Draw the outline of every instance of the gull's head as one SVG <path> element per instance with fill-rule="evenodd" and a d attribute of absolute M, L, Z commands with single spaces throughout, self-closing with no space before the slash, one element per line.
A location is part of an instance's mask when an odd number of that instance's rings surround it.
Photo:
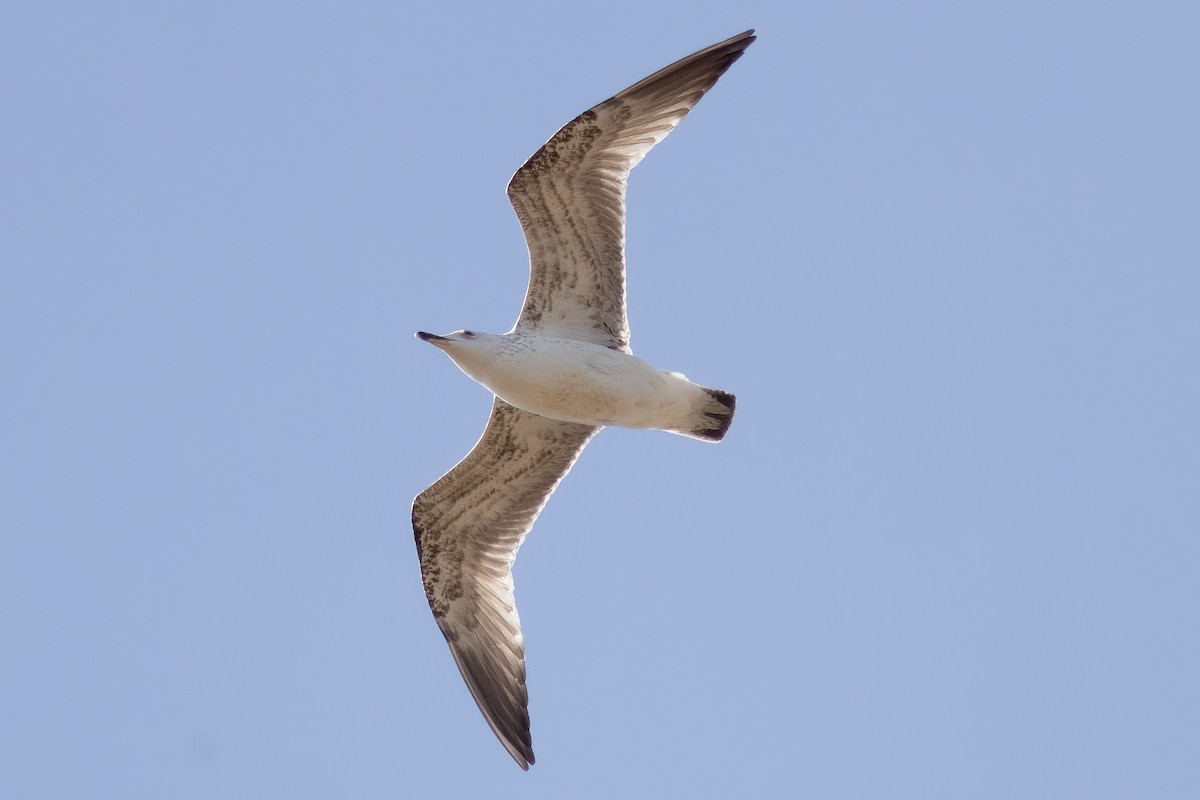
<path fill-rule="evenodd" d="M 505 336 L 470 330 L 460 330 L 446 335 L 440 335 L 419 331 L 415 334 L 417 338 L 434 345 L 444 352 L 462 367 L 474 361 L 486 362 L 493 360 L 497 352 L 505 348 Z"/>
<path fill-rule="evenodd" d="M 462 371 L 479 382 L 485 383 L 495 364 L 497 353 L 504 349 L 505 337 L 501 335 L 465 330 L 461 330 L 445 335 L 440 335 L 419 331 L 415 334 L 417 338 L 434 345 L 448 355 Z"/>
<path fill-rule="evenodd" d="M 416 332 L 415 336 L 423 341 L 430 343 L 446 351 L 462 351 L 466 349 L 474 349 L 481 346 L 486 347 L 494 339 L 499 338 L 495 335 L 467 330 L 460 330 L 443 336 L 422 331 Z"/>

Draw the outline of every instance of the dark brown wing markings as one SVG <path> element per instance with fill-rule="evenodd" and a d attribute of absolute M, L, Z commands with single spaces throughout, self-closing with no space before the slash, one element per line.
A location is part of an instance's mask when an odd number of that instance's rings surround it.
<path fill-rule="evenodd" d="M 514 408 L 496 397 L 487 427 L 476 446 L 462 461 L 415 499 L 411 516 L 427 599 L 464 679 L 486 720 L 514 759 L 525 768 L 533 759 L 528 721 L 523 642 L 513 592 L 511 565 L 521 544 L 546 501 L 598 428 L 548 419 Z"/>
<path fill-rule="evenodd" d="M 559 333 L 628 352 L 629 334 L 625 300 L 625 192 L 629 172 L 656 143 L 664 139 L 755 38 L 751 30 L 674 63 L 571 120 L 529 159 L 512 178 L 507 191 L 526 236 L 531 262 L 530 283 L 516 327 Z"/>

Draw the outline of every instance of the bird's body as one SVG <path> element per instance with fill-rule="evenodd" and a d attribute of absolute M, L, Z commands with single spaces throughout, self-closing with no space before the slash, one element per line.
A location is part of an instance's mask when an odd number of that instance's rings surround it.
<path fill-rule="evenodd" d="M 558 420 L 593 426 L 613 426 L 662 430 L 708 440 L 720 439 L 733 413 L 724 393 L 694 384 L 680 373 L 660 370 L 632 354 L 580 340 L 516 330 L 504 335 L 468 332 L 442 337 L 418 334 L 447 352 L 461 370 L 504 401 L 525 411 Z"/>
<path fill-rule="evenodd" d="M 516 553 L 548 498 L 592 437 L 606 425 L 658 429 L 713 442 L 722 440 L 732 421 L 735 404 L 732 394 L 694 384 L 681 374 L 657 369 L 631 354 L 625 297 L 625 192 L 629 172 L 653 146 L 667 136 L 755 38 L 751 30 L 681 59 L 573 119 L 529 159 L 509 183 L 508 194 L 526 235 L 530 258 L 530 281 L 521 314 L 513 330 L 503 335 L 460 331 L 443 336 L 421 332 L 416 335 L 442 349 L 468 375 L 496 395 L 484 435 L 466 457 L 413 501 L 412 519 L 426 597 L 462 675 L 492 730 L 522 769 L 533 763 L 525 681 L 524 642 L 514 599 L 511 569 Z"/>

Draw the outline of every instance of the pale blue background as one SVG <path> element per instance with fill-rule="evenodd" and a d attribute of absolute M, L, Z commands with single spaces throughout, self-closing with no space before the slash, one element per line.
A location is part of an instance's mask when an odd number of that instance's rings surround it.
<path fill-rule="evenodd" d="M 14 3 L 0 11 L 0 371 L 0 542 L 0 796 L 7 798 L 403 798 L 430 797 L 1183 798 L 1200 796 L 1200 378 L 1200 11 L 1193 2 L 696 3 L 610 3 Z M 517 566 L 538 764 L 526 775 L 511 762 L 477 713 L 423 601 L 408 519 L 410 499 L 466 452 L 481 431 L 490 398 L 411 332 L 509 328 L 525 288 L 525 245 L 502 190 L 512 171 L 567 119 L 672 60 L 753 25 L 761 38 L 674 135 L 633 174 L 629 249 L 633 347 L 652 362 L 738 394 L 738 421 L 719 447 L 658 433 L 611 430 L 598 437 L 543 515 Z"/>

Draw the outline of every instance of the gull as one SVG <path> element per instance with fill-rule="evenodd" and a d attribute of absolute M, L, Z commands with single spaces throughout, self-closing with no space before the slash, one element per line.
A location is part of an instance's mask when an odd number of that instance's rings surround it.
<path fill-rule="evenodd" d="M 628 174 L 653 146 L 666 137 L 755 39 L 752 29 L 681 59 L 574 118 L 518 169 L 506 189 L 527 239 L 531 274 L 523 307 L 514 328 L 503 335 L 463 330 L 442 336 L 421 331 L 415 335 L 445 352 L 461 370 L 495 395 L 485 432 L 467 456 L 413 500 L 412 520 L 426 597 L 460 671 L 486 721 L 512 758 L 525 770 L 534 763 L 528 709 L 524 641 L 515 604 L 511 567 L 519 548 L 548 499 L 593 436 L 604 426 L 657 429 L 711 442 L 724 438 L 736 408 L 734 395 L 695 384 L 679 373 L 658 370 L 632 354 L 625 298 L 625 197 Z"/>

